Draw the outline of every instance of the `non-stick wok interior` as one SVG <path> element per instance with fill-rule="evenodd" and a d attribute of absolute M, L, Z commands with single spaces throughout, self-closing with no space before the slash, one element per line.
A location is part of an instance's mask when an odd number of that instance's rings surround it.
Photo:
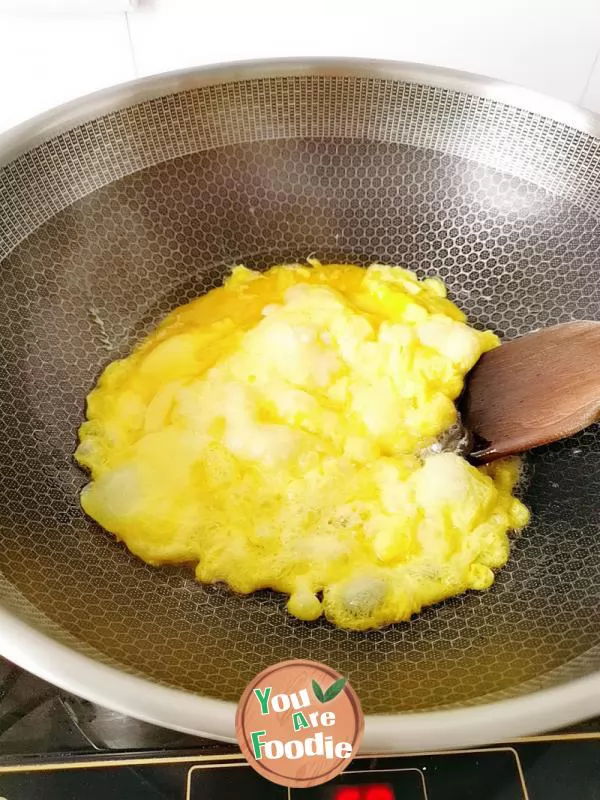
<path fill-rule="evenodd" d="M 123 354 L 171 308 L 219 284 L 232 264 L 262 267 L 315 254 L 319 259 L 403 264 L 423 275 L 440 275 L 471 320 L 508 338 L 560 321 L 599 317 L 600 187 L 588 179 L 600 165 L 596 142 L 591 137 L 532 114 L 458 92 L 381 79 L 296 77 L 251 80 L 193 89 L 116 112 L 64 133 L 0 171 L 0 252 L 7 253 L 0 267 L 0 599 L 18 614 L 69 646 L 158 682 L 235 701 L 249 679 L 268 664 L 291 657 L 316 658 L 351 676 L 367 713 L 424 710 L 517 695 L 588 673 L 600 667 L 600 464 L 597 429 L 529 455 L 523 494 L 533 513 L 531 524 L 514 543 L 511 560 L 488 593 L 471 593 L 429 609 L 410 622 L 367 634 L 337 630 L 323 620 L 308 625 L 286 615 L 283 598 L 267 591 L 241 598 L 218 586 L 199 586 L 185 568 L 155 569 L 142 564 L 82 514 L 77 496 L 86 478 L 71 460 L 86 395 L 105 363 Z"/>

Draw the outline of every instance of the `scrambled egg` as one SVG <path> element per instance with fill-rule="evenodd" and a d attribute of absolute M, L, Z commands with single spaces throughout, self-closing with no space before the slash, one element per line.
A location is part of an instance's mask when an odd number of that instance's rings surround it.
<path fill-rule="evenodd" d="M 413 273 L 400 267 L 324 265 L 312 260 L 309 266 L 277 266 L 262 274 L 238 266 L 225 285 L 172 312 L 128 358 L 109 364 L 87 399 L 87 420 L 81 427 L 76 459 L 92 473 L 80 499 L 85 511 L 150 565 L 193 562 L 199 582 L 224 582 L 241 594 L 268 587 L 289 595 L 288 612 L 306 621 L 323 615 L 339 627 L 362 630 L 405 620 L 425 606 L 470 589 L 488 589 L 509 555 L 509 531 L 526 525 L 529 511 L 511 493 L 518 476 L 519 461 L 509 459 L 477 470 L 454 452 L 436 452 L 435 444 L 458 419 L 455 404 L 466 375 L 483 352 L 499 345 L 494 333 L 472 330 L 437 278 L 419 281 Z"/>

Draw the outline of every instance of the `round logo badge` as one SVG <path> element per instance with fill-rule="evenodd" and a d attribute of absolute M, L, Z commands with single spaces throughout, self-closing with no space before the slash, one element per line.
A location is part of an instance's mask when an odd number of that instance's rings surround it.
<path fill-rule="evenodd" d="M 357 753 L 363 733 L 364 720 L 359 700 L 346 678 L 323 664 L 306 660 L 290 660 L 271 666 L 256 677 L 245 690 L 238 706 L 236 718 L 236 734 L 241 750 L 252 767 L 270 781 L 287 787 L 306 788 L 327 782 L 344 770 Z"/>

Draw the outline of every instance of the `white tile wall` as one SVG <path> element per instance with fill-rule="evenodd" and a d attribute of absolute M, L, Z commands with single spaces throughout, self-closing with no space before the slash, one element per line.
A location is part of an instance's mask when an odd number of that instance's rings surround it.
<path fill-rule="evenodd" d="M 600 111 L 600 4 L 599 0 L 360 0 L 304 0 L 294 3 L 271 0 L 136 0 L 0 0 L 0 131 L 50 107 L 90 91 L 142 75 L 199 64 L 238 59 L 277 56 L 327 55 L 374 57 L 419 61 L 481 73 L 514 82 Z"/>
<path fill-rule="evenodd" d="M 155 0 L 152 9 L 141 8 L 130 16 L 131 35 L 139 71 L 146 74 L 193 64 L 263 56 L 347 55 L 419 61 L 476 72 L 521 84 L 578 103 L 600 46 L 600 3 L 596 0 L 404 0 L 306 0 L 290 3 L 267 0 L 224 0 L 202 4 L 193 0 Z"/>
<path fill-rule="evenodd" d="M 69 16 L 61 15 L 0 15 L 0 130 L 8 128 L 34 115 L 73 98 L 135 77 L 133 57 L 128 32 L 127 19 L 125 13 Z"/>

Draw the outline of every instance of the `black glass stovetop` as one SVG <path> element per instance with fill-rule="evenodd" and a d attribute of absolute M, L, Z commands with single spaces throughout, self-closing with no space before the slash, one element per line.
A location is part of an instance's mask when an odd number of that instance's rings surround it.
<path fill-rule="evenodd" d="M 593 720 L 565 731 L 491 747 L 436 754 L 358 757 L 334 782 L 313 789 L 289 790 L 269 783 L 248 767 L 235 747 L 158 728 L 84 701 L 55 688 L 0 658 L 0 800 L 148 800 L 284 799 L 325 800 L 600 800 L 600 719 Z"/>

